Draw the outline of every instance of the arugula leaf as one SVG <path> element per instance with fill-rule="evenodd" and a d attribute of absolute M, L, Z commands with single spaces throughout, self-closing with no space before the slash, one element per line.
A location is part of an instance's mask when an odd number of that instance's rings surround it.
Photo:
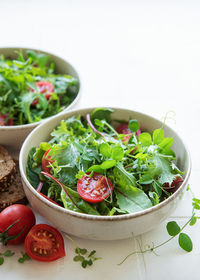
<path fill-rule="evenodd" d="M 157 155 L 156 154 L 153 158 L 153 162 L 154 162 L 156 168 L 160 170 L 160 173 L 158 175 L 158 182 L 162 185 L 166 184 L 164 183 L 169 183 L 170 186 L 171 184 L 176 177 L 177 175 L 172 172 L 171 162 L 167 159 L 161 156 Z"/>

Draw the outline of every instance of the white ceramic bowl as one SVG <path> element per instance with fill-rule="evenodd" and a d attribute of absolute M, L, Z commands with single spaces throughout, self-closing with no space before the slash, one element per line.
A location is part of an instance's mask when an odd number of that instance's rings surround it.
<path fill-rule="evenodd" d="M 173 150 L 174 150 L 177 156 L 177 163 L 179 168 L 185 171 L 184 180 L 181 186 L 174 194 L 164 201 L 157 205 L 143 211 L 131 214 L 127 214 L 115 216 L 98 216 L 79 213 L 68 210 L 58 206 L 50 202 L 41 196 L 31 185 L 27 179 L 26 172 L 27 157 L 30 149 L 35 146 L 39 146 L 40 142 L 47 141 L 49 140 L 51 131 L 59 124 L 62 119 L 66 119 L 74 115 L 85 115 L 93 111 L 94 108 L 74 110 L 63 115 L 54 117 L 39 126 L 33 131 L 29 135 L 25 141 L 20 152 L 19 162 L 24 190 L 31 205 L 40 215 L 44 217 L 52 224 L 60 230 L 79 237 L 83 238 L 101 240 L 111 240 L 128 238 L 133 235 L 136 236 L 152 229 L 158 225 L 169 216 L 175 209 L 183 195 L 190 175 L 191 165 L 189 153 L 184 143 L 177 133 L 165 124 L 165 135 L 174 138 Z M 131 118 L 137 119 L 142 127 L 143 130 L 150 131 L 161 127 L 162 123 L 158 120 L 148 115 L 141 113 L 125 109 L 113 108 L 115 112 L 111 115 L 113 119 L 122 119 L 127 121 Z"/>
<path fill-rule="evenodd" d="M 5 58 L 16 59 L 17 56 L 16 51 L 23 50 L 21 51 L 25 54 L 27 49 L 28 50 L 32 50 L 38 53 L 43 53 L 49 55 L 51 58 L 55 63 L 55 67 L 56 73 L 63 74 L 68 74 L 78 79 L 79 81 L 79 91 L 76 97 L 70 105 L 66 107 L 66 109 L 56 115 L 60 115 L 69 110 L 69 109 L 74 107 L 74 106 L 77 102 L 80 96 L 80 91 L 81 85 L 79 76 L 76 70 L 70 63 L 56 55 L 41 50 L 30 48 L 21 48 L 17 47 L 15 48 L 7 47 L 9 48 L 4 47 L 6 48 L 0 48 L 0 55 L 3 54 Z M 30 124 L 10 126 L 0 126 L 0 145 L 2 145 L 9 149 L 9 151 L 10 151 L 14 153 L 20 150 L 22 144 L 24 140 L 31 131 L 42 122 L 52 117 L 44 119 L 39 122 L 32 123 Z"/>

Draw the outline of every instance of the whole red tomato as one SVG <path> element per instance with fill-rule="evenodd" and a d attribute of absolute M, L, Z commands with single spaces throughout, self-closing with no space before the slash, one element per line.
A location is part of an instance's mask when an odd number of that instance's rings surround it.
<path fill-rule="evenodd" d="M 26 236 L 29 231 L 35 224 L 35 216 L 32 210 L 28 207 L 24 205 L 19 204 L 15 204 L 8 207 L 3 210 L 0 214 L 0 240 L 4 245 L 11 244 L 15 245 L 23 242 Z"/>

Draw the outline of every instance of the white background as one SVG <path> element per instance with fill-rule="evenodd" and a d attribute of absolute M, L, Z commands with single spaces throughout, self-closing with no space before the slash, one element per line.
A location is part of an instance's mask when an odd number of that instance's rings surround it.
<path fill-rule="evenodd" d="M 80 75 L 82 83 L 82 95 L 77 107 L 103 106 L 123 107 L 144 112 L 161 119 L 170 111 L 167 123 L 177 130 L 184 138 L 190 150 L 192 161 L 192 172 L 190 180 L 190 185 L 196 196 L 200 198 L 199 179 L 199 157 L 200 83 L 200 1 L 151 1 L 133 1 L 123 0 L 119 1 L 59 0 L 54 1 L 30 0 L 0 0 L 0 47 L 11 46 L 29 47 L 38 48 L 58 55 L 66 59 L 76 67 Z M 130 258 L 121 266 L 117 265 L 125 256 L 138 247 L 138 242 L 144 246 L 153 242 L 157 244 L 164 241 L 168 238 L 165 228 L 167 221 L 153 231 L 138 237 L 137 241 L 132 239 L 108 242 L 86 240 L 75 238 L 80 247 L 97 250 L 97 256 L 101 256 L 102 260 L 97 261 L 93 266 L 85 270 L 72 260 L 74 255 L 74 248 L 72 243 L 65 238 L 67 257 L 56 262 L 47 264 L 30 261 L 25 264 L 18 264 L 17 259 L 24 247 L 12 248 L 17 252 L 16 256 L 6 260 L 4 265 L 0 269 L 0 277 L 6 279 L 20 280 L 27 279 L 57 279 L 66 278 L 71 280 L 126 279 L 148 280 L 167 279 L 175 280 L 182 279 L 199 279 L 200 247 L 200 225 L 198 224 L 185 230 L 192 238 L 195 247 L 191 253 L 186 253 L 177 246 L 177 239 L 157 250 L 158 257 L 151 252 L 144 255 L 135 255 Z M 172 218 L 182 225 L 190 215 L 191 209 L 191 196 L 187 193 Z M 45 221 L 37 215 L 38 222 Z"/>

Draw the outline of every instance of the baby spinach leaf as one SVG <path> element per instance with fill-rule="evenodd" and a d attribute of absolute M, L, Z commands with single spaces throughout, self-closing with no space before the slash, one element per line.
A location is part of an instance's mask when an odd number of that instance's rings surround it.
<path fill-rule="evenodd" d="M 128 213 L 132 213 L 136 212 L 141 211 L 148 208 L 152 206 L 151 200 L 148 197 L 142 190 L 132 186 L 128 185 L 126 186 L 120 187 L 120 189 L 117 188 L 116 191 L 116 195 L 119 207 L 121 207 L 119 208 L 128 212 Z"/>
<path fill-rule="evenodd" d="M 106 120 L 109 123 L 111 120 L 111 113 L 113 113 L 113 109 L 109 108 L 98 108 L 96 109 L 92 112 L 90 117 L 92 122 L 96 119 L 102 120 Z"/>

